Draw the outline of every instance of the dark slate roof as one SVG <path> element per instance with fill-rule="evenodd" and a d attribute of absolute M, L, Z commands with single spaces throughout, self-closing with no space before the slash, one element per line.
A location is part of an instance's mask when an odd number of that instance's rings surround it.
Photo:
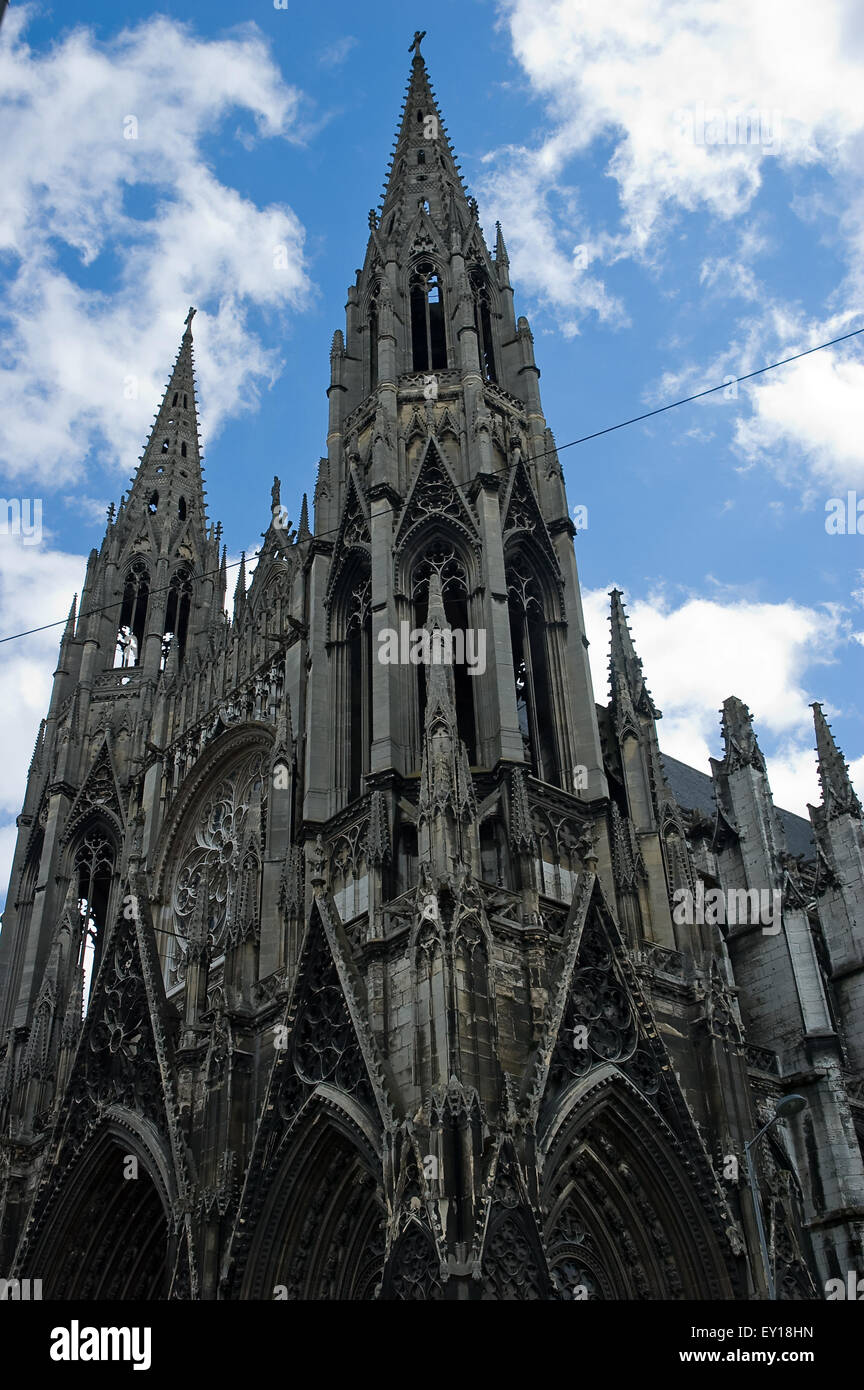
<path fill-rule="evenodd" d="M 713 782 L 711 777 L 661 752 L 662 763 L 669 785 L 679 805 L 686 810 L 697 810 L 712 818 L 716 813 Z M 789 851 L 793 855 L 803 855 L 810 860 L 816 853 L 810 821 L 777 807 L 779 817 L 784 830 Z"/>

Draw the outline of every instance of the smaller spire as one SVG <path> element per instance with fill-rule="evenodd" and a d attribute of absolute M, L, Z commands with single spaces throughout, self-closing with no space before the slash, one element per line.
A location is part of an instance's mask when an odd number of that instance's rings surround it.
<path fill-rule="evenodd" d="M 501 227 L 500 220 L 496 225 L 495 260 L 497 265 L 502 265 L 509 266 L 509 257 L 506 248 Z"/>
<path fill-rule="evenodd" d="M 77 603 L 77 594 L 75 594 L 72 601 L 65 626 L 62 640 L 64 643 L 71 639 L 74 635 L 76 619 Z"/>
<path fill-rule="evenodd" d="M 246 578 L 245 551 L 241 553 L 241 559 L 238 574 L 237 583 L 235 587 L 234 600 L 234 620 L 237 622 L 245 607 L 246 597 Z"/>
<path fill-rule="evenodd" d="M 811 707 L 814 712 L 818 774 L 822 790 L 822 801 L 825 814 L 830 820 L 846 813 L 861 819 L 862 815 L 861 804 L 853 788 L 847 765 L 840 750 L 837 746 L 830 727 L 826 720 L 820 702 L 814 702 Z"/>
<path fill-rule="evenodd" d="M 638 710 L 654 719 L 661 718 L 661 713 L 655 706 L 644 679 L 642 663 L 635 650 L 624 607 L 622 591 L 615 588 L 610 593 L 611 604 L 610 619 L 611 626 L 610 675 L 613 702 L 617 708 L 619 721 Z"/>
<path fill-rule="evenodd" d="M 311 538 L 308 515 L 308 502 L 307 495 L 304 491 L 302 498 L 300 517 L 298 525 L 298 540 L 303 541 Z"/>
<path fill-rule="evenodd" d="M 731 696 L 724 701 L 721 713 L 721 731 L 724 743 L 725 771 L 731 772 L 745 766 L 752 766 L 764 773 L 766 769 L 764 758 L 759 747 L 753 725 L 753 717 L 746 704 L 737 697 Z"/>

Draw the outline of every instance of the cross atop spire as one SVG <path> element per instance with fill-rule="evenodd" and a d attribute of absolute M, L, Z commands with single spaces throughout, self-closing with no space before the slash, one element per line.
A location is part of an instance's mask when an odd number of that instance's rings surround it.
<path fill-rule="evenodd" d="M 427 31 L 415 31 L 412 43 L 409 48 L 409 52 L 414 52 L 415 58 L 423 60 L 420 51 L 420 45 Z"/>

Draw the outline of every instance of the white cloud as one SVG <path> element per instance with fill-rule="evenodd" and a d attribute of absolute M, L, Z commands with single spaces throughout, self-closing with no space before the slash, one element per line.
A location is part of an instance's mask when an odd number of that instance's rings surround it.
<path fill-rule="evenodd" d="M 815 8 L 808 0 L 760 0 L 760 4 L 740 7 L 697 0 L 617 0 L 504 0 L 500 7 L 515 53 L 533 91 L 545 102 L 549 130 L 532 149 L 523 151 L 511 178 L 541 211 L 547 209 L 549 188 L 562 184 L 568 162 L 601 138 L 612 143 L 606 171 L 618 185 L 622 225 L 606 245 L 607 255 L 645 251 L 673 212 L 702 209 L 723 220 L 745 212 L 761 186 L 765 162 L 775 160 L 788 167 L 820 163 L 833 170 L 852 168 L 861 155 L 856 146 L 864 126 L 864 90 L 860 80 L 861 20 L 851 0 L 827 0 Z M 513 151 L 501 151 L 498 177 L 505 182 Z"/>
<path fill-rule="evenodd" d="M 212 440 L 224 419 L 253 404 L 258 387 L 273 380 L 280 365 L 248 326 L 253 307 L 301 308 L 312 293 L 303 254 L 304 230 L 290 207 L 276 204 L 261 208 L 217 179 L 202 143 L 218 132 L 222 139 L 302 138 L 301 93 L 284 82 L 262 36 L 249 24 L 222 41 L 198 39 L 188 27 L 158 16 L 103 43 L 80 27 L 46 51 L 32 52 L 22 38 L 31 10 L 26 6 L 7 13 L 0 48 L 0 119 L 4 132 L 1 244 L 11 271 L 0 304 L 6 350 L 0 377 L 0 461 L 7 475 L 55 483 L 77 480 L 93 453 L 128 468 L 138 454 L 179 342 L 185 310 L 191 302 L 202 309 L 196 323 L 196 357 L 207 437 Z M 84 268 L 99 267 L 101 290 L 93 289 Z"/>
<path fill-rule="evenodd" d="M 821 693 L 820 667 L 836 661 L 851 633 L 838 611 L 809 608 L 792 602 L 766 603 L 743 598 L 709 599 L 693 595 L 676 604 L 661 593 L 645 597 L 625 601 L 630 626 L 651 694 L 663 714 L 658 730 L 663 751 L 707 774 L 709 756 L 721 757 L 720 710 L 725 698 L 735 694 L 749 706 L 765 758 L 776 804 L 806 817 L 806 802 L 819 803 L 814 752 L 813 716 L 808 704 Z M 609 590 L 587 590 L 583 595 L 597 699 L 604 704 L 609 699 L 605 685 L 597 688 L 606 668 L 609 645 Z M 855 763 L 858 790 L 864 793 L 864 760 Z"/>
<path fill-rule="evenodd" d="M 344 63 L 352 49 L 357 46 L 358 40 L 353 36 L 348 35 L 341 38 L 326 46 L 320 55 L 318 60 L 321 66 L 327 68 L 335 68 L 340 66 Z"/>

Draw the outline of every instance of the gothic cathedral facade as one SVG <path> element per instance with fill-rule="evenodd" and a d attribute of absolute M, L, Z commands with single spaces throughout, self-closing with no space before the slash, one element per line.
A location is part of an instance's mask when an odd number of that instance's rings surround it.
<path fill-rule="evenodd" d="M 531 328 L 515 311 L 503 234 L 490 250 L 463 182 L 417 45 L 383 201 L 330 353 L 329 425 L 310 518 L 305 496 L 295 529 L 274 483 L 268 526 L 250 584 L 242 564 L 229 619 L 221 527 L 208 522 L 199 452 L 190 314 L 170 381 L 130 489 L 90 557 L 80 606 L 73 604 L 30 769 L 0 946 L 0 1274 L 42 1279 L 45 1298 L 251 1300 L 743 1299 L 766 1296 L 767 1278 L 743 1147 L 793 1089 L 808 1107 L 758 1143 L 755 1193 L 779 1297 L 808 1300 L 864 1261 L 864 840 L 861 808 L 819 705 L 814 708 L 822 801 L 806 821 L 775 810 L 748 708 L 733 696 L 722 708 L 723 754 L 706 777 L 660 754 L 657 718 L 617 590 L 611 594 L 610 700 L 595 705 L 564 476 L 542 408 Z M 782 905 L 774 920 L 721 921 L 676 905 L 769 892 Z M 475 661 L 434 659 L 447 639 Z"/>

